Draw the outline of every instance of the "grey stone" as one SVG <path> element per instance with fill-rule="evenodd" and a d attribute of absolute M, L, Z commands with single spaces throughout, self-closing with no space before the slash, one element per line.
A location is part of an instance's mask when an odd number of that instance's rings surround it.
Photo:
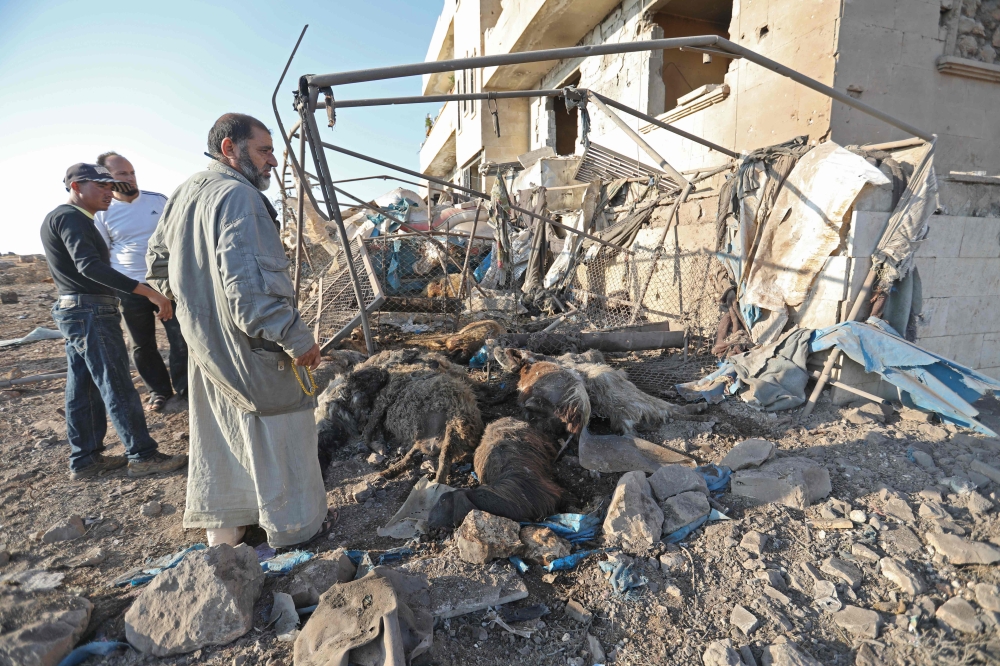
<path fill-rule="evenodd" d="M 917 449 L 913 449 L 910 453 L 910 455 L 918 465 L 929 472 L 937 471 L 937 467 L 932 456 L 924 451 Z"/>
<path fill-rule="evenodd" d="M 571 552 L 571 543 L 560 537 L 547 527 L 531 525 L 520 528 L 519 537 L 524 546 L 524 559 L 534 564 L 547 565 L 553 561 L 568 556 Z"/>
<path fill-rule="evenodd" d="M 902 564 L 893 558 L 887 557 L 880 560 L 880 569 L 882 576 L 894 583 L 904 593 L 914 597 L 925 592 L 926 587 L 923 581 L 920 577 L 913 573 Z"/>
<path fill-rule="evenodd" d="M 775 450 L 775 445 L 769 441 L 755 438 L 746 440 L 738 443 L 724 456 L 718 465 L 728 467 L 734 471 L 759 466 L 773 457 Z"/>
<path fill-rule="evenodd" d="M 763 551 L 769 538 L 768 535 L 755 531 L 749 531 L 741 538 L 740 547 L 750 552 L 760 555 Z"/>
<path fill-rule="evenodd" d="M 370 484 L 366 481 L 363 481 L 355 485 L 351 490 L 351 495 L 355 502 L 362 504 L 374 495 L 374 490 Z"/>
<path fill-rule="evenodd" d="M 56 666 L 70 651 L 85 631 L 90 619 L 93 606 L 86 598 L 64 596 L 40 598 L 19 592 L 0 595 L 0 625 L 5 630 L 0 636 L 0 664 L 15 666 Z"/>
<path fill-rule="evenodd" d="M 854 636 L 873 639 L 877 638 L 882 619 L 877 612 L 849 605 L 842 610 L 834 614 L 833 618 L 836 624 Z"/>
<path fill-rule="evenodd" d="M 993 612 L 1000 612 L 1000 586 L 983 583 L 977 583 L 974 588 L 977 603 L 985 610 Z"/>
<path fill-rule="evenodd" d="M 757 666 L 757 663 L 753 655 L 751 648 L 747 645 L 742 645 L 739 649 L 741 656 L 745 666 Z"/>
<path fill-rule="evenodd" d="M 925 534 L 926 541 L 931 545 L 954 565 L 973 564 L 990 564 L 1000 561 L 1000 549 L 987 543 L 969 541 L 960 537 L 939 532 L 929 532 Z"/>
<path fill-rule="evenodd" d="M 824 560 L 820 568 L 821 571 L 830 575 L 840 578 L 849 584 L 853 589 L 857 589 L 861 584 L 863 580 L 863 575 L 860 569 L 854 565 L 839 558 L 831 556 Z"/>
<path fill-rule="evenodd" d="M 10 555 L 9 551 L 5 548 L 0 548 L 0 566 L 6 565 L 10 560 Z"/>
<path fill-rule="evenodd" d="M 702 656 L 702 661 L 704 666 L 745 666 L 740 654 L 733 646 L 730 639 L 713 641 L 709 644 Z"/>
<path fill-rule="evenodd" d="M 939 519 L 943 519 L 950 520 L 950 516 L 944 508 L 944 507 L 937 503 L 932 501 L 922 502 L 918 510 L 918 515 L 922 518 L 930 520 Z"/>
<path fill-rule="evenodd" d="M 237 547 L 221 544 L 205 550 L 191 553 L 176 567 L 162 572 L 141 592 L 125 615 L 125 631 L 128 642 L 142 652 L 161 657 L 192 652 L 205 646 L 226 644 L 247 633 L 253 625 L 253 608 L 263 586 L 264 576 L 254 550 L 244 543 Z"/>
<path fill-rule="evenodd" d="M 691 461 L 688 457 L 638 437 L 612 434 L 608 435 L 594 435 L 585 429 L 581 435 L 578 449 L 580 465 L 585 469 L 602 473 L 610 473 L 640 471 L 654 474 L 661 466 Z"/>
<path fill-rule="evenodd" d="M 592 660 L 594 664 L 604 663 L 606 660 L 606 656 L 599 639 L 588 633 L 586 637 L 588 650 L 591 654 Z"/>
<path fill-rule="evenodd" d="M 275 591 L 273 594 L 273 602 L 268 622 L 273 625 L 275 631 L 279 636 L 293 632 L 297 628 L 299 619 L 296 610 L 295 603 L 290 594 Z"/>
<path fill-rule="evenodd" d="M 669 498 L 660 504 L 663 514 L 662 533 L 664 537 L 709 515 L 711 508 L 708 502 L 707 496 L 699 491 L 689 491 Z"/>
<path fill-rule="evenodd" d="M 935 416 L 931 413 L 905 407 L 899 411 L 900 418 L 905 421 L 925 423 L 929 423 L 933 418 Z"/>
<path fill-rule="evenodd" d="M 315 605 L 319 602 L 319 597 L 336 583 L 344 583 L 354 580 L 356 572 L 356 567 L 350 559 L 344 549 L 340 548 L 333 551 L 325 552 L 303 565 L 293 578 L 285 591 L 290 594 L 297 608 Z"/>
<path fill-rule="evenodd" d="M 863 544 L 853 543 L 851 547 L 851 553 L 855 558 L 866 561 L 871 563 L 878 562 L 880 558 L 878 554 Z"/>
<path fill-rule="evenodd" d="M 951 598 L 936 610 L 935 616 L 953 629 L 966 633 L 977 634 L 981 632 L 983 627 L 973 607 L 963 598 L 957 596 Z"/>
<path fill-rule="evenodd" d="M 519 537 L 520 527 L 515 521 L 474 509 L 465 518 L 455 534 L 459 555 L 462 560 L 475 564 L 484 564 L 494 559 L 509 557 L 520 552 L 523 547 Z"/>
<path fill-rule="evenodd" d="M 792 643 L 778 643 L 764 647 L 762 654 L 762 666 L 823 666 L 820 662 L 803 652 Z"/>
<path fill-rule="evenodd" d="M 69 517 L 62 521 L 53 525 L 43 534 L 42 539 L 43 543 L 53 543 L 71 540 L 81 537 L 86 533 L 86 529 L 83 519 L 79 516 L 74 515 Z"/>
<path fill-rule="evenodd" d="M 565 615 L 577 622 L 584 624 L 590 623 L 593 618 L 593 614 L 589 611 L 581 604 L 575 600 L 571 600 L 566 603 L 564 610 Z"/>
<path fill-rule="evenodd" d="M 978 460 L 974 460 L 970 463 L 969 467 L 971 471 L 981 474 L 994 483 L 1000 485 L 1000 470 L 992 466 Z"/>
<path fill-rule="evenodd" d="M 151 517 L 158 516 L 162 511 L 162 507 L 160 503 L 154 500 L 142 504 L 139 508 L 140 515 L 147 517 Z"/>
<path fill-rule="evenodd" d="M 765 585 L 761 588 L 764 595 L 781 604 L 786 606 L 791 603 L 791 599 L 786 595 L 781 592 L 781 591 L 770 585 Z"/>
<path fill-rule="evenodd" d="M 973 516 L 980 516 L 989 512 L 993 507 L 993 503 L 988 499 L 977 492 L 973 491 L 966 496 L 966 507 Z"/>
<path fill-rule="evenodd" d="M 843 417 L 849 422 L 856 425 L 867 425 L 873 423 L 885 423 L 885 415 L 881 408 L 874 403 L 868 402 L 856 408 L 846 410 Z"/>
<path fill-rule="evenodd" d="M 731 494 L 739 496 L 743 496 L 762 503 L 777 502 L 793 508 L 803 510 L 814 502 L 829 495 L 831 488 L 830 476 L 826 468 L 807 458 L 799 457 L 788 457 L 769 462 L 756 469 L 746 469 L 734 473 L 731 482 Z"/>
<path fill-rule="evenodd" d="M 663 522 L 663 512 L 654 499 L 648 482 L 644 473 L 637 471 L 624 473 L 619 480 L 612 497 L 603 527 L 605 539 L 608 545 L 620 544 L 625 551 L 634 554 L 646 553 L 661 538 Z"/>
<path fill-rule="evenodd" d="M 425 577 L 428 581 L 429 609 L 434 618 L 442 620 L 484 610 L 489 607 L 511 603 L 525 598 L 529 595 L 525 583 L 512 567 L 485 567 L 469 564 L 452 557 L 440 557 L 414 560 L 401 565 L 397 569 L 405 574 Z"/>
<path fill-rule="evenodd" d="M 914 523 L 915 519 L 912 510 L 906 501 L 899 497 L 893 495 L 886 500 L 883 506 L 883 510 L 885 514 L 903 522 L 910 524 Z"/>
<path fill-rule="evenodd" d="M 673 572 L 685 569 L 688 563 L 688 559 L 680 552 L 667 552 L 660 555 L 659 560 L 661 570 L 665 572 Z"/>
<path fill-rule="evenodd" d="M 879 533 L 883 548 L 888 548 L 894 551 L 908 556 L 912 556 L 923 551 L 923 546 L 917 536 L 912 530 L 905 526 L 896 526 L 892 529 Z"/>
<path fill-rule="evenodd" d="M 93 548 L 82 554 L 75 556 L 66 561 L 66 566 L 73 568 L 78 568 L 96 566 L 105 561 L 107 555 L 102 548 Z"/>
<path fill-rule="evenodd" d="M 929 442 L 936 443 L 942 442 L 946 440 L 948 435 L 947 431 L 943 428 L 926 423 L 922 423 L 918 428 L 918 431 L 924 440 Z"/>
<path fill-rule="evenodd" d="M 764 581 L 772 587 L 783 592 L 787 590 L 787 584 L 784 578 L 780 572 L 774 569 L 765 569 L 756 572 L 755 577 L 760 580 Z"/>
<path fill-rule="evenodd" d="M 685 492 L 697 491 L 707 495 L 708 491 L 706 482 L 703 476 L 691 468 L 681 465 L 663 465 L 647 479 L 654 496 L 659 503 L 667 499 Z"/>
<path fill-rule="evenodd" d="M 731 625 L 740 629 L 744 635 L 749 636 L 759 625 L 758 619 L 748 610 L 741 605 L 736 605 L 732 610 L 730 618 Z"/>

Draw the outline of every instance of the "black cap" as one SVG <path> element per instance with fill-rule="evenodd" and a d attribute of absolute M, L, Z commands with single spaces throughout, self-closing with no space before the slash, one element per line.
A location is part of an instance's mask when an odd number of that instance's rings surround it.
<path fill-rule="evenodd" d="M 70 184 L 76 182 L 90 181 L 95 182 L 111 183 L 115 191 L 125 193 L 131 191 L 132 185 L 123 181 L 115 180 L 108 169 L 100 165 L 83 163 L 78 163 L 68 168 L 64 180 L 67 191 L 70 189 Z"/>

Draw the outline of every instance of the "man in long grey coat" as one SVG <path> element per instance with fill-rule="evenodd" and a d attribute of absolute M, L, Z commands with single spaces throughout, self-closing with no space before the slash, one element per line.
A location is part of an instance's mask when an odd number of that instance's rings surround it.
<path fill-rule="evenodd" d="M 239 544 L 247 525 L 261 524 L 272 547 L 288 546 L 311 539 L 321 528 L 327 512 L 325 490 L 317 456 L 317 436 L 313 413 L 315 400 L 302 390 L 311 386 L 304 370 L 318 366 L 321 350 L 293 304 L 293 288 L 277 224 L 277 214 L 261 192 L 268 187 L 271 169 L 276 166 L 270 133 L 260 121 L 242 114 L 225 114 L 212 127 L 207 143 L 213 162 L 182 184 L 168 201 L 147 249 L 148 284 L 176 302 L 176 315 L 189 348 L 190 458 L 184 528 L 206 528 L 209 543 Z"/>

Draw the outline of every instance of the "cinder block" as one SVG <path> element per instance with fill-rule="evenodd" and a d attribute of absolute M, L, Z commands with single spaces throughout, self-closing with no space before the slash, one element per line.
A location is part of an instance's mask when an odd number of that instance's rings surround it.
<path fill-rule="evenodd" d="M 934 290 L 935 294 L 940 297 L 997 295 L 1000 284 L 1000 260 L 979 258 L 938 258 L 936 262 L 936 270 Z"/>
<path fill-rule="evenodd" d="M 993 296 L 983 297 L 953 297 L 948 299 L 948 311 L 945 335 L 962 336 L 977 333 L 990 333 L 1000 330 L 1000 297 Z"/>
<path fill-rule="evenodd" d="M 946 216 L 932 216 L 928 236 L 919 246 L 916 253 L 920 257 L 952 258 L 959 256 L 961 247 L 965 222 L 965 218 Z"/>
<path fill-rule="evenodd" d="M 1000 218 L 966 218 L 964 222 L 964 228 L 959 257 L 970 257 L 993 258 L 1000 257 Z"/>
<path fill-rule="evenodd" d="M 852 219 L 847 239 L 847 256 L 854 257 L 871 257 L 878 243 L 892 213 L 875 212 L 867 210 L 855 210 L 852 215 Z M 871 185 L 866 185 L 862 190 L 875 189 Z"/>
<path fill-rule="evenodd" d="M 904 2 L 892 2 L 895 6 L 895 15 L 894 28 L 901 31 L 906 35 L 917 34 L 934 39 L 938 38 L 941 9 L 941 0 L 908 0 Z M 868 3 L 860 3 L 862 7 Z M 860 6 L 856 2 L 854 6 Z"/>
<path fill-rule="evenodd" d="M 917 339 L 932 338 L 946 335 L 947 319 L 952 299 L 944 298 L 925 298 L 920 316 L 917 321 Z"/>
<path fill-rule="evenodd" d="M 974 369 L 979 367 L 979 362 L 984 338 L 984 334 L 973 334 L 969 335 L 964 335 L 952 336 L 951 347 L 951 356 L 947 357 L 958 363 Z"/>
<path fill-rule="evenodd" d="M 922 298 L 926 300 L 938 296 L 935 292 L 936 268 L 936 258 L 927 258 L 918 256 L 915 260 L 915 268 L 920 278 Z"/>
<path fill-rule="evenodd" d="M 918 337 L 915 343 L 922 348 L 946 358 L 952 358 L 952 345 L 954 336 L 939 336 L 926 338 Z"/>
<path fill-rule="evenodd" d="M 980 355 L 980 365 L 989 368 L 1000 368 L 1000 333 L 992 332 L 984 335 L 983 343 Z"/>

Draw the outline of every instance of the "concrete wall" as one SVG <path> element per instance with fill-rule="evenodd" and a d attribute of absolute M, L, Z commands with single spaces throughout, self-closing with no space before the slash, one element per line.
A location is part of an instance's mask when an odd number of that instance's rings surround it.
<path fill-rule="evenodd" d="M 1000 143 L 997 139 L 997 110 L 1000 106 L 1000 83 L 939 72 L 936 64 L 941 55 L 969 55 L 949 43 L 950 21 L 960 18 L 942 14 L 942 0 L 849 0 L 844 2 L 834 88 L 850 91 L 862 101 L 938 136 L 936 168 L 941 180 L 941 203 L 950 215 L 1000 215 L 1000 186 L 980 186 L 951 182 L 946 177 L 950 171 L 983 171 L 991 175 L 1000 173 Z M 833 105 L 831 138 L 842 145 L 878 142 L 907 138 L 906 133 L 838 103 Z M 953 0 L 954 7 L 967 6 L 996 29 L 996 22 L 990 23 L 984 8 L 988 5 L 1000 14 L 996 2 Z M 963 17 L 964 23 L 975 22 L 971 17 Z"/>

